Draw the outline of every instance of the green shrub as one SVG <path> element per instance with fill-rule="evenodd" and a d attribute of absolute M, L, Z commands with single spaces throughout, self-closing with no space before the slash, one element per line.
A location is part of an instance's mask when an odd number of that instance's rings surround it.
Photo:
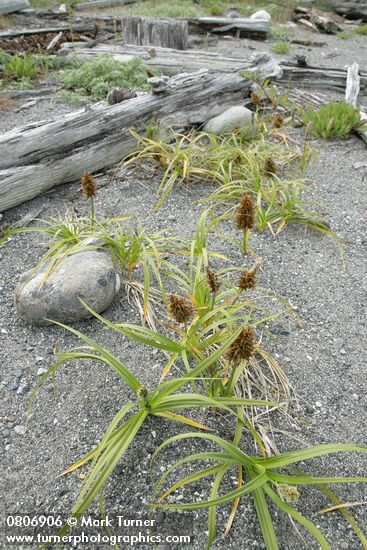
<path fill-rule="evenodd" d="M 344 102 L 337 102 L 333 101 L 320 107 L 319 111 L 310 110 L 305 113 L 302 118 L 304 124 L 309 125 L 312 135 L 326 139 L 338 137 L 346 137 L 354 130 L 358 127 L 362 126 L 363 122 L 361 120 L 359 111 L 352 106 Z"/>
<path fill-rule="evenodd" d="M 271 49 L 273 53 L 278 54 L 288 54 L 290 51 L 290 46 L 288 43 L 284 42 L 281 42 L 274 44 Z"/>
<path fill-rule="evenodd" d="M 367 35 L 367 23 L 362 25 L 361 25 L 354 31 L 358 34 L 364 35 Z"/>
<path fill-rule="evenodd" d="M 5 67 L 4 72 L 5 77 L 11 80 L 15 80 L 19 81 L 24 80 L 32 80 L 36 76 L 39 71 L 38 67 L 37 67 L 33 58 L 26 55 L 22 57 L 15 55 L 9 59 Z"/>
<path fill-rule="evenodd" d="M 352 37 L 351 33 L 346 32 L 348 31 L 345 31 L 338 33 L 337 36 L 339 39 L 346 40 L 351 38 Z"/>
<path fill-rule="evenodd" d="M 92 101 L 97 101 L 104 100 L 111 89 L 115 87 L 125 87 L 142 90 L 148 90 L 147 75 L 145 66 L 142 61 L 136 58 L 126 62 L 115 61 L 111 55 L 104 55 L 87 62 L 76 68 L 66 70 L 62 76 L 63 88 L 81 97 L 86 97 Z"/>

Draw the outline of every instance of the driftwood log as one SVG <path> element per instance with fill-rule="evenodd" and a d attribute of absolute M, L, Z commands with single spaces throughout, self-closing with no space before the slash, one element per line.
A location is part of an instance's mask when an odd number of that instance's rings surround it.
<path fill-rule="evenodd" d="M 189 26 L 195 30 L 208 32 L 209 31 L 222 34 L 235 34 L 239 37 L 243 38 L 266 39 L 270 26 L 269 21 L 254 19 L 214 17 L 203 17 L 195 20 L 189 20 Z"/>
<path fill-rule="evenodd" d="M 343 0 L 326 0 L 329 5 L 334 8 L 335 12 L 340 15 L 353 20 L 361 19 L 367 22 L 367 4 L 366 0 L 359 0 L 349 1 Z"/>
<path fill-rule="evenodd" d="M 92 48 L 87 48 L 81 43 L 64 43 L 59 50 L 59 55 L 65 56 L 71 59 L 87 60 L 99 55 L 110 54 L 117 60 L 126 61 L 138 56 L 150 68 L 161 72 L 166 75 L 172 75 L 181 72 L 193 72 L 203 68 L 215 73 L 222 72 L 238 72 L 243 70 L 258 71 L 262 77 L 280 77 L 282 72 L 279 65 L 272 56 L 264 52 L 259 52 L 247 58 L 239 57 L 227 57 L 221 54 L 199 50 L 192 50 L 182 51 L 165 48 L 141 46 L 118 46 L 101 44 Z"/>
<path fill-rule="evenodd" d="M 73 5 L 72 9 L 78 10 L 93 9 L 116 7 L 128 4 L 136 3 L 138 0 L 89 0 L 91 1 L 78 3 Z"/>
<path fill-rule="evenodd" d="M 43 28 L 25 29 L 20 29 L 5 31 L 0 32 L 0 40 L 20 37 L 25 36 L 30 36 L 44 34 L 50 34 L 62 32 L 70 32 L 70 26 L 66 25 L 57 25 L 59 26 L 47 27 Z M 95 25 L 90 23 L 88 24 L 81 24 L 73 26 L 73 33 L 90 32 L 95 30 Z"/>
<path fill-rule="evenodd" d="M 290 64 L 282 64 L 283 74 L 281 81 L 288 85 L 300 88 L 325 89 L 344 93 L 347 79 L 347 70 L 343 69 L 310 66 L 302 67 Z M 366 93 L 367 89 L 367 73 L 360 73 L 360 88 L 362 92 Z"/>
<path fill-rule="evenodd" d="M 7 14 L 19 11 L 30 8 L 30 6 L 28 0 L 0 0 L 0 15 Z"/>
<path fill-rule="evenodd" d="M 151 79 L 155 93 L 141 95 L 113 106 L 102 104 L 93 105 L 89 110 L 82 110 L 57 118 L 50 122 L 16 129 L 0 135 L 0 212 L 30 199 L 62 183 L 74 181 L 80 178 L 85 170 L 93 172 L 117 163 L 134 150 L 135 141 L 128 131 L 132 127 L 142 132 L 154 116 L 166 124 L 171 125 L 180 130 L 188 126 L 201 124 L 210 118 L 219 114 L 229 107 L 243 102 L 244 98 L 249 96 L 253 84 L 236 73 L 216 75 L 203 70 L 193 74 L 182 74 L 170 79 L 165 77 Z"/>
<path fill-rule="evenodd" d="M 186 50 L 188 46 L 188 25 L 186 20 L 164 19 L 145 17 L 132 16 L 123 18 L 122 23 L 124 31 L 125 43 L 131 45 L 146 45 L 157 46 L 179 50 Z"/>

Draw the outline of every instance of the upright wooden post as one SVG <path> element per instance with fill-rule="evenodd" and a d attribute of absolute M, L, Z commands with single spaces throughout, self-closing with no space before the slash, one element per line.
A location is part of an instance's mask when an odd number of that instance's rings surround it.
<path fill-rule="evenodd" d="M 162 19 L 133 16 L 123 18 L 123 27 L 125 35 L 125 40 L 126 44 L 135 45 L 145 45 L 158 46 L 180 50 L 186 50 L 188 46 L 188 24 L 186 20 Z"/>

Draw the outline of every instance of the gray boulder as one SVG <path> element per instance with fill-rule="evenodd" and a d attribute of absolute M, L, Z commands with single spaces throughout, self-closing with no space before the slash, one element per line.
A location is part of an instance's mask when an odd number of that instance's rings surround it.
<path fill-rule="evenodd" d="M 235 106 L 226 110 L 222 113 L 206 122 L 203 128 L 205 132 L 216 134 L 227 133 L 233 132 L 237 128 L 245 129 L 252 127 L 253 119 L 253 112 L 245 107 L 241 106 Z"/>
<path fill-rule="evenodd" d="M 44 275 L 49 261 L 44 262 L 33 274 L 31 270 L 22 275 L 15 290 L 14 300 L 16 309 L 21 318 L 34 325 L 44 325 L 49 323 L 45 319 L 54 320 L 65 323 L 76 321 L 90 317 L 89 313 L 80 302 L 79 298 L 99 313 L 106 309 L 111 303 L 120 286 L 120 280 L 109 254 L 100 250 L 90 250 L 76 253 L 66 257 L 54 268 L 44 282 Z"/>

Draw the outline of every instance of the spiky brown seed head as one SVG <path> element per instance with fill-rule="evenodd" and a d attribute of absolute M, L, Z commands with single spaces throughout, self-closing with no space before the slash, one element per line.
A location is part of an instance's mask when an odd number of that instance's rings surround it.
<path fill-rule="evenodd" d="M 236 211 L 235 216 L 235 224 L 237 229 L 241 230 L 252 229 L 255 224 L 255 209 L 253 201 L 249 194 L 245 193 L 242 197 L 239 205 Z"/>
<path fill-rule="evenodd" d="M 143 399 L 147 398 L 149 393 L 147 388 L 145 386 L 141 385 L 137 390 L 137 396 L 142 399 Z"/>
<path fill-rule="evenodd" d="M 176 294 L 172 293 L 169 297 L 169 315 L 178 323 L 187 323 L 189 320 L 194 310 L 192 304 L 185 298 Z"/>
<path fill-rule="evenodd" d="M 241 274 L 238 281 L 238 286 L 241 292 L 256 288 L 256 271 L 248 271 L 244 270 Z"/>
<path fill-rule="evenodd" d="M 251 94 L 251 100 L 254 105 L 258 105 L 260 104 L 262 100 L 260 96 L 254 92 L 252 93 Z"/>
<path fill-rule="evenodd" d="M 230 364 L 234 367 L 238 366 L 241 362 L 249 360 L 254 353 L 256 344 L 254 334 L 251 327 L 244 328 L 228 350 L 226 355 L 228 360 Z"/>
<path fill-rule="evenodd" d="M 293 503 L 298 501 L 300 497 L 300 495 L 299 491 L 297 487 L 285 484 L 279 484 L 277 487 L 278 492 L 280 496 L 281 496 L 283 500 L 289 503 Z"/>
<path fill-rule="evenodd" d="M 92 198 L 96 196 L 96 182 L 92 175 L 88 172 L 84 172 L 81 181 L 83 192 L 85 198 L 88 199 Z"/>
<path fill-rule="evenodd" d="M 217 294 L 221 284 L 219 277 L 211 267 L 209 264 L 205 269 L 207 283 L 209 287 L 212 294 Z"/>
<path fill-rule="evenodd" d="M 271 157 L 267 157 L 264 162 L 264 164 L 263 171 L 266 176 L 270 177 L 276 174 L 277 172 L 277 165 L 273 158 Z"/>
<path fill-rule="evenodd" d="M 284 117 L 280 115 L 278 115 L 274 117 L 273 122 L 273 127 L 276 128 L 280 128 L 284 123 Z"/>

